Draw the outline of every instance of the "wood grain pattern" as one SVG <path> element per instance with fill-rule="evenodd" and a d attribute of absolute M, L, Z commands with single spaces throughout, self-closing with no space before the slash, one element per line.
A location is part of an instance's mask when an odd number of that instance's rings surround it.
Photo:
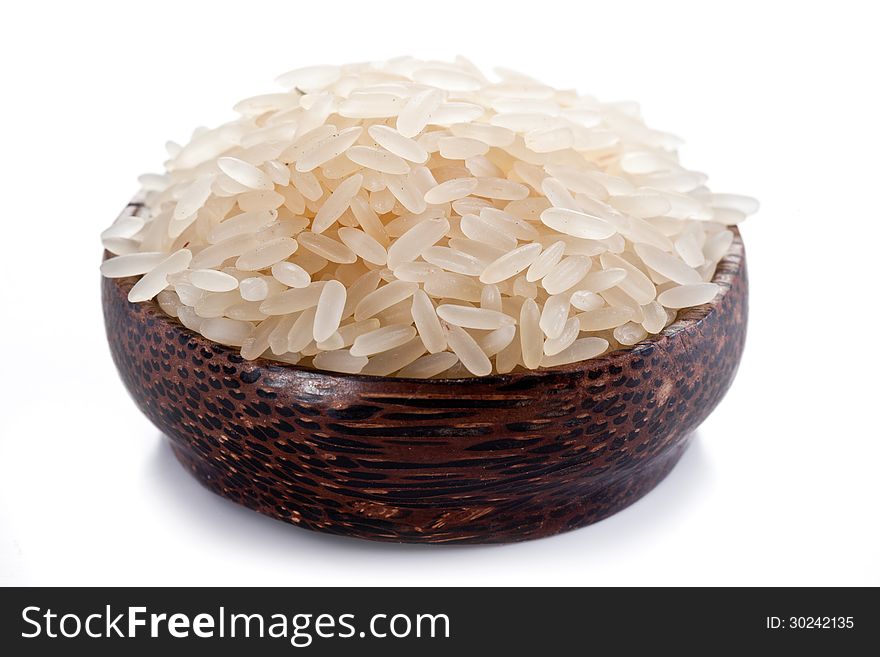
<path fill-rule="evenodd" d="M 665 332 L 633 347 L 588 362 L 539 371 L 472 379 L 423 381 L 326 373 L 264 360 L 244 361 L 235 350 L 209 341 L 164 314 L 155 303 L 130 304 L 125 297 L 136 279 L 103 279 L 102 288 L 107 334 L 113 357 L 124 382 L 140 409 L 170 440 L 176 457 L 210 490 L 261 513 L 309 529 L 379 540 L 410 542 L 506 542 L 543 537 L 597 522 L 634 502 L 660 482 L 686 450 L 689 435 L 715 407 L 732 382 L 743 350 L 747 316 L 747 280 L 742 243 L 739 237 L 721 264 L 715 278 L 724 293 L 711 304 L 687 310 Z"/>

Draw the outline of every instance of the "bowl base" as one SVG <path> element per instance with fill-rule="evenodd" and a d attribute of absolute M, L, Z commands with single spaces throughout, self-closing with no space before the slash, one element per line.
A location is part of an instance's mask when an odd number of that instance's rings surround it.
<path fill-rule="evenodd" d="M 516 542 L 546 537 L 584 527 L 609 517 L 634 503 L 651 491 L 671 472 L 690 444 L 692 433 L 672 445 L 663 455 L 659 455 L 641 466 L 610 481 L 604 478 L 593 484 L 585 484 L 577 493 L 573 492 L 570 503 L 549 508 L 535 501 L 531 514 L 525 508 L 531 503 L 528 498 L 489 508 L 482 506 L 434 509 L 417 506 L 408 509 L 363 503 L 351 509 L 337 509 L 332 515 L 326 512 L 326 500 L 316 500 L 311 505 L 292 500 L 279 500 L 268 485 L 262 485 L 251 476 L 233 471 L 221 462 L 209 460 L 169 438 L 173 454 L 189 473 L 213 493 L 267 516 L 310 530 L 377 541 L 405 543 L 450 543 L 491 544 Z M 505 518 L 516 517 L 515 523 L 493 520 L 493 516 Z M 406 529 L 401 532 L 400 517 L 406 517 Z M 468 532 L 466 520 L 473 518 L 473 530 Z"/>

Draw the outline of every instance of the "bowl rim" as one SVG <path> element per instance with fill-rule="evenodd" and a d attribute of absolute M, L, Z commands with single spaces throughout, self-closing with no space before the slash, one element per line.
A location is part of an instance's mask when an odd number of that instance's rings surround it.
<path fill-rule="evenodd" d="M 433 385 L 476 385 L 483 384 L 504 385 L 514 383 L 525 378 L 546 375 L 580 373 L 611 365 L 630 356 L 650 350 L 658 343 L 669 339 L 682 332 L 695 328 L 719 306 L 738 277 L 742 276 L 745 251 L 741 234 L 736 226 L 727 226 L 734 234 L 733 242 L 717 266 L 711 282 L 718 284 L 720 289 L 714 298 L 705 304 L 681 309 L 676 320 L 659 333 L 650 336 L 628 348 L 616 349 L 591 359 L 567 364 L 532 370 L 519 370 L 504 374 L 451 378 L 416 378 L 345 373 L 322 370 L 261 357 L 251 360 L 242 359 L 239 349 L 213 341 L 183 325 L 178 319 L 169 315 L 162 310 L 155 298 L 135 304 L 125 299 L 125 303 L 142 306 L 158 319 L 169 324 L 192 339 L 208 343 L 214 350 L 275 374 L 296 373 L 319 377 L 356 382 L 388 382 Z M 133 200 L 123 212 L 135 214 L 141 209 L 142 203 Z M 134 277 L 105 279 L 117 287 Z M 102 261 L 112 256 L 105 248 Z"/>

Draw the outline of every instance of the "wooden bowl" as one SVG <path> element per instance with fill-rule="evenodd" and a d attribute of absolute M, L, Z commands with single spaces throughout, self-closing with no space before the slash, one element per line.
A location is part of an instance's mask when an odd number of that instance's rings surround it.
<path fill-rule="evenodd" d="M 116 366 L 139 408 L 170 440 L 175 456 L 207 489 L 259 512 L 308 529 L 383 541 L 502 543 L 543 537 L 594 523 L 633 503 L 659 483 L 682 456 L 692 432 L 716 406 L 733 380 L 743 350 L 747 317 L 747 278 L 742 241 L 738 235 L 713 279 L 722 289 L 712 303 L 683 311 L 673 326 L 631 348 L 569 366 L 481 378 L 420 380 L 327 373 L 266 360 L 244 361 L 237 350 L 208 341 L 165 314 L 155 303 L 128 303 L 127 294 L 136 279 L 103 279 L 102 294 L 107 335 Z"/>

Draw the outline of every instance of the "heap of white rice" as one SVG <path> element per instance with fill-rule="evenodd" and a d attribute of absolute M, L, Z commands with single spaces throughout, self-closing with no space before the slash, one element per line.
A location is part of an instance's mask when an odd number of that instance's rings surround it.
<path fill-rule="evenodd" d="M 719 289 L 710 280 L 734 238 L 728 227 L 758 209 L 753 198 L 709 192 L 705 175 L 682 168 L 677 159 L 678 138 L 646 127 L 633 103 L 605 103 L 502 69 L 492 82 L 464 58 L 450 63 L 401 58 L 386 62 L 302 68 L 277 78 L 286 91 L 245 99 L 234 107 L 241 117 L 214 130 L 197 129 L 185 147 L 169 142 L 165 173 L 141 176 L 144 206 L 136 216 L 121 216 L 101 237 L 113 256 L 102 264 L 107 277 L 142 276 L 128 296 L 133 303 L 156 299 L 163 310 L 209 340 L 238 347 L 246 360 L 262 357 L 339 372 L 416 377 L 484 375 L 584 361 L 664 330 L 679 309 L 712 301 Z"/>

